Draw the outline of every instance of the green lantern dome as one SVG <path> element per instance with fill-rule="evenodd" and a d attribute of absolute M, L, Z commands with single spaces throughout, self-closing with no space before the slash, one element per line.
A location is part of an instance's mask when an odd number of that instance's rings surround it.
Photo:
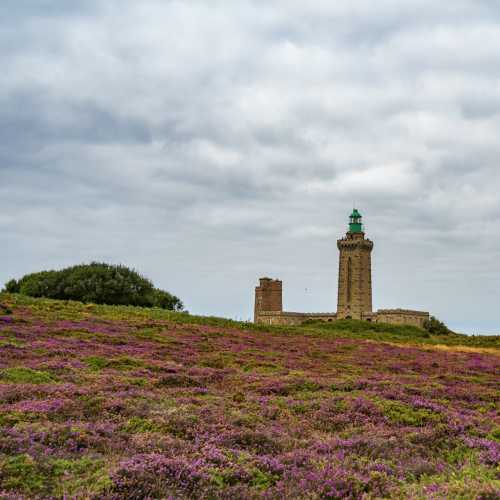
<path fill-rule="evenodd" d="M 349 232 L 354 233 L 359 233 L 363 232 L 362 221 L 362 216 L 359 211 L 355 208 L 354 208 L 350 216 L 349 231 Z"/>

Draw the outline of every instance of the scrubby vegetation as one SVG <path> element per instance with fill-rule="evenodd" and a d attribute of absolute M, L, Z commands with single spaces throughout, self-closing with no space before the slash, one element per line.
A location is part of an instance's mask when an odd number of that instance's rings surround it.
<path fill-rule="evenodd" d="M 437 335 L 418 329 L 351 321 L 290 327 L 265 327 L 215 318 L 202 318 L 156 308 L 112 306 L 29 298 L 22 295 L 2 294 L 0 302 L 13 313 L 0 315 L 0 499 L 81 498 L 107 499 L 130 498 L 321 499 L 326 498 L 497 499 L 499 490 L 500 430 L 498 377 L 500 368 L 500 338 L 470 338 L 455 334 Z"/>
<path fill-rule="evenodd" d="M 423 329 L 410 325 L 399 325 L 378 323 L 356 320 L 339 320 L 332 322 L 310 321 L 306 323 L 298 329 L 305 334 L 330 336 L 330 337 L 347 335 L 351 337 L 400 343 L 435 344 L 452 346 L 457 345 L 475 347 L 494 347 L 500 345 L 500 335 L 487 335 L 471 336 L 455 333 L 450 330 L 442 323 L 438 321 L 446 330 L 445 334 L 442 327 Z"/>
<path fill-rule="evenodd" d="M 398 335 L 408 338 L 431 338 L 427 331 L 412 325 L 403 325 L 389 324 L 348 319 L 343 319 L 331 322 L 315 321 L 307 321 L 304 326 L 309 326 L 313 325 L 317 328 L 327 331 L 334 332 L 349 332 L 359 334 L 365 333 L 372 334 L 377 333 Z"/>
<path fill-rule="evenodd" d="M 448 335 L 453 333 L 444 323 L 432 315 L 424 324 L 424 329 L 430 333 L 436 335 Z"/>
<path fill-rule="evenodd" d="M 88 303 L 119 305 L 129 305 L 147 307 L 158 307 L 166 309 L 179 311 L 183 309 L 183 305 L 179 298 L 174 296 L 167 292 L 155 288 L 151 282 L 136 272 L 126 267 L 94 262 L 88 265 L 79 265 L 56 271 L 45 271 L 26 275 L 19 280 L 12 279 L 5 286 L 5 291 L 11 293 L 19 293 L 33 297 L 80 301 Z"/>

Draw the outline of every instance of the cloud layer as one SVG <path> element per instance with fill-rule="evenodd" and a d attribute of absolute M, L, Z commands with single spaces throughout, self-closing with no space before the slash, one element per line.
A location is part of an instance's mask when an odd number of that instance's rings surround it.
<path fill-rule="evenodd" d="M 125 263 L 142 271 L 157 284 L 178 294 L 193 312 L 250 318 L 256 278 L 265 274 L 283 278 L 288 310 L 336 310 L 337 240 L 345 231 L 347 216 L 354 202 L 365 216 L 368 235 L 375 241 L 373 271 L 375 307 L 423 307 L 456 328 L 470 332 L 499 332 L 500 220 L 500 141 L 500 8 L 497 1 L 464 0 L 442 5 L 425 0 L 401 2 L 333 1 L 149 1 L 19 2 L 4 0 L 0 8 L 0 63 L 0 181 L 1 281 L 36 270 L 95 259 Z"/>

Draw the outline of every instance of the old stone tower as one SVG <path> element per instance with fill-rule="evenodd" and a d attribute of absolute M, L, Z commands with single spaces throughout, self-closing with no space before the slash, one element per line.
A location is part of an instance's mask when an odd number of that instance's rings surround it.
<path fill-rule="evenodd" d="M 339 261 L 338 292 L 337 318 L 363 319 L 368 313 L 372 313 L 371 253 L 373 248 L 373 242 L 365 237 L 363 230 L 362 216 L 355 208 L 350 216 L 349 229 L 345 237 L 337 241 L 337 246 L 340 252 Z"/>
<path fill-rule="evenodd" d="M 282 282 L 279 280 L 275 280 L 268 278 L 260 278 L 260 285 L 255 290 L 255 301 L 254 316 L 258 316 L 259 312 L 263 311 L 282 312 Z"/>
<path fill-rule="evenodd" d="M 281 281 L 268 278 L 261 278 L 259 285 L 255 289 L 255 298 L 254 321 L 258 324 L 285 325 L 299 325 L 309 320 L 328 322 L 344 319 L 361 320 L 375 322 L 397 324 L 405 324 L 423 327 L 430 316 L 428 312 L 403 309 L 383 309 L 373 312 L 372 305 L 371 254 L 373 247 L 373 242 L 366 238 L 363 230 L 362 217 L 357 209 L 354 209 L 350 216 L 349 228 L 345 236 L 336 242 L 339 250 L 338 305 L 337 312 L 309 313 L 283 311 L 282 293 L 283 289 Z"/>

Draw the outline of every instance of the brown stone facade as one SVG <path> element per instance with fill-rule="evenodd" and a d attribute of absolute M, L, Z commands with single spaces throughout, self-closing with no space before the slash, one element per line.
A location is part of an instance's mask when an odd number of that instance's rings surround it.
<path fill-rule="evenodd" d="M 264 311 L 259 311 L 255 319 L 255 323 L 259 324 L 278 325 L 300 325 L 309 320 L 313 320 L 329 322 L 335 321 L 337 317 L 336 313 L 308 313 L 286 312 L 282 311 L 278 312 Z"/>
<path fill-rule="evenodd" d="M 260 279 L 260 285 L 255 288 L 255 300 L 254 317 L 258 317 L 261 311 L 275 312 L 282 312 L 283 308 L 282 303 L 282 282 L 279 280 L 275 280 L 265 277 Z"/>
<path fill-rule="evenodd" d="M 363 314 L 372 313 L 371 253 L 373 248 L 373 242 L 365 237 L 364 232 L 354 233 L 348 232 L 345 237 L 337 241 L 337 246 L 340 252 L 339 261 L 339 271 L 337 315 L 339 319 L 347 318 L 358 319 L 362 319 Z"/>
<path fill-rule="evenodd" d="M 376 314 L 377 318 L 376 321 L 384 323 L 397 324 L 407 324 L 423 328 L 425 321 L 429 320 L 429 312 L 400 309 L 386 309 L 384 310 L 378 310 Z"/>
<path fill-rule="evenodd" d="M 336 241 L 340 253 L 339 260 L 338 294 L 337 313 L 303 313 L 283 311 L 282 292 L 282 281 L 269 278 L 260 278 L 260 284 L 255 289 L 254 322 L 258 324 L 281 325 L 299 325 L 309 320 L 315 320 L 329 322 L 339 319 L 355 319 L 376 322 L 417 326 L 422 328 L 429 317 L 429 312 L 416 311 L 403 309 L 385 309 L 372 312 L 371 254 L 373 247 L 373 242 L 365 237 L 364 231 L 348 231 L 345 237 Z"/>
<path fill-rule="evenodd" d="M 283 326 L 287 325 L 298 326 L 309 320 L 331 322 L 342 318 L 336 313 L 310 313 L 290 312 L 279 310 L 271 311 L 258 309 L 256 302 L 254 321 L 256 324 L 279 325 Z M 359 319 L 366 321 L 384 323 L 406 325 L 411 325 L 423 328 L 425 321 L 429 319 L 429 313 L 425 312 L 402 309 L 384 309 L 376 312 L 368 313 L 363 313 Z"/>

